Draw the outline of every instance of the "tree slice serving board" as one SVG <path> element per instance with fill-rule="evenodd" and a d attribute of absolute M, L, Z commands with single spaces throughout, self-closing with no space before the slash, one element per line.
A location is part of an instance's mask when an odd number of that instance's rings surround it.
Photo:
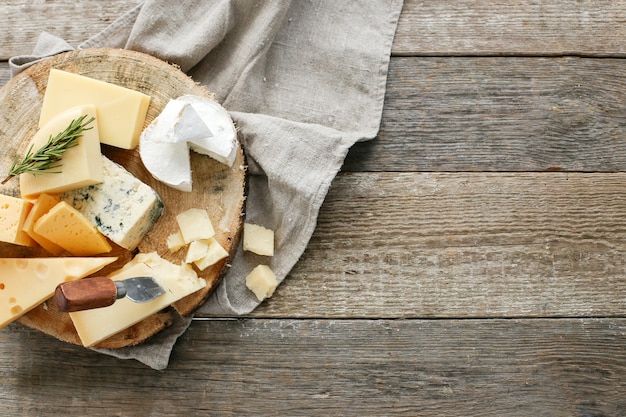
<path fill-rule="evenodd" d="M 178 264 L 184 260 L 185 248 L 171 254 L 166 245 L 166 237 L 177 229 L 175 215 L 189 208 L 206 208 L 216 230 L 216 239 L 232 256 L 197 274 L 207 281 L 207 287 L 177 302 L 174 306 L 158 313 L 98 344 L 102 348 L 119 348 L 140 343 L 170 325 L 174 314 L 188 315 L 205 302 L 224 274 L 238 244 L 244 207 L 246 175 L 243 152 L 241 146 L 232 169 L 206 156 L 191 153 L 193 176 L 193 192 L 178 191 L 155 180 L 143 166 L 137 150 L 129 151 L 102 145 L 102 153 L 124 167 L 158 192 L 165 204 L 165 212 L 138 247 L 138 251 L 145 253 L 155 251 L 163 258 Z M 79 74 L 136 90 L 152 96 L 144 127 L 157 117 L 169 100 L 188 93 L 213 99 L 213 95 L 174 66 L 148 55 L 133 51 L 103 48 L 67 52 L 44 60 L 28 68 L 10 80 L 0 91 L 0 176 L 4 177 L 17 154 L 24 155 L 31 137 L 35 134 L 50 69 L 55 68 Z M 81 344 L 69 315 L 58 311 L 54 302 L 49 300 L 18 319 L 23 324 L 70 343 Z M 37 248 L 27 248 L 0 242 L 0 257 L 50 257 L 49 253 Z M 113 252 L 101 256 L 119 256 L 119 260 L 99 272 L 100 276 L 121 267 L 133 257 L 132 253 L 113 244 Z M 19 196 L 18 180 L 14 179 L 0 188 L 0 193 Z"/>

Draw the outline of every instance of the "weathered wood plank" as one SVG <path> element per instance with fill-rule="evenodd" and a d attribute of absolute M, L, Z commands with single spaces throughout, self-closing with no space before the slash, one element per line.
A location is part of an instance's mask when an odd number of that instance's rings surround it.
<path fill-rule="evenodd" d="M 392 52 L 401 55 L 530 55 L 548 56 L 561 55 L 626 56 L 626 28 L 623 21 L 626 10 L 626 0 L 609 1 L 593 0 L 580 1 L 554 0 L 547 2 L 527 0 L 521 1 L 499 0 L 469 0 L 439 1 L 405 0 Z"/>
<path fill-rule="evenodd" d="M 46 31 L 65 40 L 72 45 L 76 46 L 102 30 L 123 14 L 139 4 L 141 0 L 116 0 L 104 2 L 83 0 L 79 1 L 71 0 L 40 1 L 24 0 L 1 0 L 0 5 L 0 25 L 3 29 L 3 39 L 0 45 L 0 60 L 6 60 L 12 56 L 30 54 L 34 47 L 40 33 Z"/>
<path fill-rule="evenodd" d="M 231 416 L 256 415 L 333 415 L 352 416 L 375 415 L 402 416 L 429 415 L 466 416 L 617 416 L 626 414 L 624 374 L 626 370 L 625 343 L 626 319 L 540 320 L 247 320 L 194 321 L 175 348 L 169 368 L 162 372 L 153 371 L 134 361 L 123 362 L 77 347 L 64 345 L 35 332 L 16 327 L 0 332 L 0 357 L 13 359 L 0 362 L 0 372 L 3 382 L 0 397 L 5 415 L 35 416 L 46 415 L 152 415 L 157 416 L 204 415 Z"/>
<path fill-rule="evenodd" d="M 527 0 L 521 2 L 481 0 L 463 0 L 448 2 L 406 0 L 399 23 L 393 49 L 394 54 L 403 55 L 548 55 L 574 54 L 604 56 L 626 56 L 626 31 L 622 18 L 626 10 L 626 0 L 614 1 L 591 0 L 573 3 L 567 0 L 540 2 Z M 1 0 L 0 5 L 0 23 L 3 28 L 21 28 L 5 31 L 5 39 L 0 47 L 0 59 L 31 52 L 40 31 L 45 30 L 62 37 L 72 44 L 76 45 L 97 33 L 122 14 L 138 4 L 139 0 L 119 0 L 107 2 L 56 0 L 52 2 L 35 2 L 31 0 Z"/>
<path fill-rule="evenodd" d="M 395 318 L 412 317 L 548 317 L 623 316 L 626 309 L 624 273 L 626 269 L 626 173 L 603 174 L 529 173 L 354 173 L 339 175 L 334 182 L 319 215 L 317 228 L 307 250 L 288 278 L 277 290 L 274 296 L 253 313 L 257 317 Z"/>
<path fill-rule="evenodd" d="M 347 171 L 529 171 L 555 170 L 578 171 L 626 171 L 626 120 L 623 116 L 623 105 L 626 101 L 626 67 L 623 59 L 547 58 L 432 58 L 394 58 L 391 63 L 381 129 L 375 143 L 359 143 L 351 150 L 343 169 Z"/>

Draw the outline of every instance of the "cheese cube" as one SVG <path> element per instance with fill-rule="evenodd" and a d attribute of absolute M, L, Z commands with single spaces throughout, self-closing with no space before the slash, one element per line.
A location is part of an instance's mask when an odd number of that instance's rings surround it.
<path fill-rule="evenodd" d="M 36 244 L 27 233 L 23 231 L 23 225 L 33 205 L 31 202 L 22 199 L 0 194 L 0 241 L 6 242 L 23 246 L 35 246 Z"/>
<path fill-rule="evenodd" d="M 166 243 L 170 252 L 175 252 L 182 248 L 185 244 L 184 240 L 180 231 L 181 230 L 177 230 L 177 231 L 171 234 L 167 237 Z"/>
<path fill-rule="evenodd" d="M 219 261 L 227 257 L 229 253 L 213 238 L 203 240 L 191 242 L 190 249 L 191 245 L 198 244 L 204 246 L 203 251 L 203 256 L 202 256 L 192 261 L 197 266 L 199 270 L 203 271 L 210 266 L 215 264 Z"/>
<path fill-rule="evenodd" d="M 165 294 L 145 303 L 135 303 L 126 298 L 119 299 L 112 306 L 69 313 L 80 338 L 84 346 L 91 346 L 129 327 L 188 295 L 206 286 L 206 281 L 198 277 L 191 266 L 187 264 L 181 266 L 173 264 L 161 258 L 155 252 L 146 254 L 139 254 L 130 262 L 121 269 L 110 275 L 113 280 L 119 280 L 139 276 L 151 276 L 166 290 Z"/>
<path fill-rule="evenodd" d="M 121 166 L 102 156 L 104 179 L 102 183 L 93 185 L 65 193 L 60 196 L 61 200 L 65 201 L 89 219 L 99 230 L 104 235 L 120 246 L 129 250 L 134 250 L 160 217 L 164 209 L 164 205 L 159 195 L 150 187 L 139 180 Z"/>
<path fill-rule="evenodd" d="M 274 232 L 271 230 L 258 225 L 248 223 L 244 223 L 243 238 L 243 249 L 260 255 L 269 256 L 274 256 Z"/>
<path fill-rule="evenodd" d="M 61 201 L 58 197 L 47 194 L 41 194 L 35 202 L 26 219 L 23 226 L 23 230 L 35 241 L 48 252 L 57 256 L 61 254 L 64 250 L 63 248 L 44 237 L 38 234 L 34 230 L 34 224 L 41 216 L 45 214 L 53 207 Z"/>
<path fill-rule="evenodd" d="M 195 240 L 208 239 L 214 236 L 215 232 L 208 214 L 206 210 L 197 208 L 191 208 L 177 215 L 176 218 L 178 224 L 185 243 L 190 243 Z"/>
<path fill-rule="evenodd" d="M 55 194 L 101 182 L 103 178 L 98 127 L 99 120 L 97 119 L 87 125 L 92 128 L 84 131 L 82 136 L 78 140 L 78 145 L 67 150 L 63 153 L 59 167 L 50 169 L 41 174 L 35 175 L 28 173 L 19 175 L 21 197 L 29 199 L 33 199 L 42 193 Z M 85 122 L 96 115 L 96 109 L 92 104 L 71 108 L 49 119 L 35 135 L 31 141 L 34 151 L 45 145 L 51 136 L 55 136 L 66 129 L 72 121 L 86 114 Z"/>
<path fill-rule="evenodd" d="M 78 256 L 89 256 L 109 252 L 112 248 L 104 236 L 101 235 L 93 224 L 79 212 L 64 201 L 61 201 L 35 222 L 34 229 L 35 232 L 60 246 L 72 254 Z"/>
<path fill-rule="evenodd" d="M 115 261 L 117 257 L 106 257 L 80 258 L 75 257 L 71 258 L 0 258 L 0 329 L 52 296 L 57 286 L 61 283 L 82 278 L 95 272 Z"/>
<path fill-rule="evenodd" d="M 59 112 L 72 107 L 87 104 L 94 104 L 97 108 L 100 139 L 102 143 L 126 149 L 133 149 L 137 146 L 151 98 L 142 93 L 124 87 L 72 73 L 51 68 L 40 114 L 39 126 L 43 126 Z"/>
<path fill-rule="evenodd" d="M 246 287 L 254 293 L 259 301 L 261 301 L 272 296 L 278 284 L 276 277 L 272 270 L 266 265 L 258 265 L 246 277 Z"/>

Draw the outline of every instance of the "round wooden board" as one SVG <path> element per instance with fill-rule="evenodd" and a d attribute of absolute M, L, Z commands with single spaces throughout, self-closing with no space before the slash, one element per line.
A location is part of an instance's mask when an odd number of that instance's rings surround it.
<path fill-rule="evenodd" d="M 0 156 L 0 176 L 8 171 L 16 155 L 24 153 L 30 139 L 35 133 L 50 68 L 57 68 L 115 84 L 144 93 L 152 97 L 144 128 L 160 113 L 169 100 L 188 93 L 213 99 L 211 94 L 174 66 L 153 57 L 133 51 L 114 49 L 87 49 L 60 54 L 37 63 L 10 80 L 0 91 L 0 139 L 3 150 Z M 244 156 L 241 148 L 231 169 L 206 156 L 191 154 L 193 174 L 193 191 L 188 193 L 168 187 L 153 178 L 145 169 L 139 157 L 138 150 L 128 151 L 103 145 L 102 153 L 120 164 L 159 193 L 165 204 L 164 213 L 137 249 L 144 253 L 155 251 L 163 258 L 175 263 L 181 263 L 185 256 L 184 248 L 172 254 L 166 246 L 166 237 L 178 228 L 174 216 L 189 208 L 206 208 L 216 231 L 216 239 L 232 256 L 238 244 L 245 199 L 245 171 Z M 30 311 L 17 321 L 69 343 L 81 344 L 68 314 L 59 312 L 53 302 L 48 301 Z M 171 324 L 174 312 L 169 308 L 96 345 L 102 348 L 117 348 L 139 344 Z M 188 315 L 204 303 L 227 269 L 229 258 L 197 274 L 207 280 L 207 287 L 177 302 L 173 307 L 182 315 Z M 51 255 L 41 249 L 27 248 L 0 242 L 0 257 L 47 257 Z M 119 260 L 97 273 L 106 274 L 122 266 L 132 258 L 132 253 L 113 244 L 114 251 L 103 256 L 119 256 Z M 3 194 L 19 196 L 18 181 L 12 180 L 0 189 Z"/>

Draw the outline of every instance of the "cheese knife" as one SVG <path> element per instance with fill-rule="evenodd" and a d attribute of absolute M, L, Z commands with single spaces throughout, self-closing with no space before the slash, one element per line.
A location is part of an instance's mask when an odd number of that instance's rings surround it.
<path fill-rule="evenodd" d="M 56 288 L 54 297 L 59 310 L 65 312 L 71 312 L 104 307 L 112 305 L 118 299 L 125 297 L 136 303 L 146 303 L 166 293 L 154 278 L 145 276 L 128 278 L 123 280 L 115 281 L 107 277 L 100 276 L 81 279 L 60 284 Z"/>

